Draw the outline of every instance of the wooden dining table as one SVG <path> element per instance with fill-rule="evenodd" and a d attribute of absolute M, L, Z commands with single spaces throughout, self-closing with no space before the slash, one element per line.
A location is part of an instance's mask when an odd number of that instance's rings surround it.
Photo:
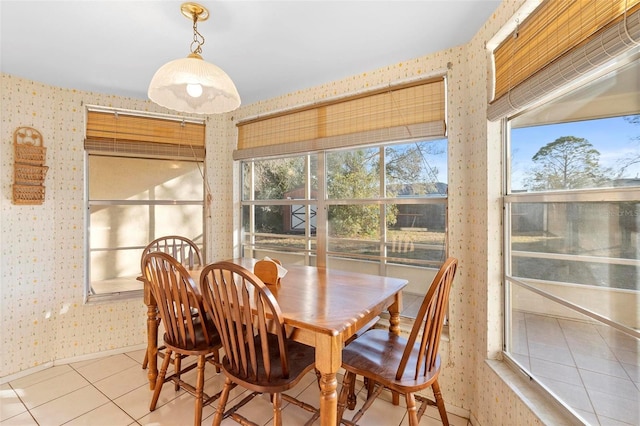
<path fill-rule="evenodd" d="M 320 424 L 325 425 L 337 425 L 337 374 L 342 364 L 342 352 L 345 342 L 384 311 L 388 310 L 390 318 L 390 332 L 399 333 L 399 317 L 402 301 L 402 290 L 407 284 L 407 280 L 328 268 L 284 264 L 287 272 L 278 286 L 268 286 L 276 298 L 284 317 L 285 325 L 290 329 L 294 340 L 315 347 L 316 357 L 316 368 L 320 374 Z M 148 375 L 150 386 L 154 388 L 157 375 L 157 305 L 145 281 L 145 303 L 148 308 Z M 252 271 L 257 259 L 245 258 L 237 258 L 229 260 Z M 189 270 L 197 290 L 201 268 Z"/>

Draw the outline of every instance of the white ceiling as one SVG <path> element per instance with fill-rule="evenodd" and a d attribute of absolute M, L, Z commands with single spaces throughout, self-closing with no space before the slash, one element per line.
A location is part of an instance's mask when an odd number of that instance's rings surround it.
<path fill-rule="evenodd" d="M 479 0 L 293 1 L 222 1 L 200 0 L 210 13 L 210 18 L 198 24 L 198 29 L 205 38 L 202 57 L 224 69 L 234 81 L 244 105 L 376 69 L 467 43 L 497 8 L 500 0 Z M 58 1 L 0 0 L 0 68 L 2 72 L 56 86 L 145 99 L 148 84 L 156 69 L 166 62 L 188 55 L 192 36 L 191 22 L 180 13 L 181 1 L 165 0 L 146 1 L 90 0 Z"/>

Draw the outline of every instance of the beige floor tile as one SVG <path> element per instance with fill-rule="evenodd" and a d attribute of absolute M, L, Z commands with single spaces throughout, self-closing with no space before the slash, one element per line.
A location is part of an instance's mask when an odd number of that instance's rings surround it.
<path fill-rule="evenodd" d="M 589 395 L 595 408 L 595 412 L 599 417 L 602 416 L 632 425 L 640 425 L 640 400 L 632 401 L 620 398 L 611 394 L 592 390 L 588 390 Z"/>
<path fill-rule="evenodd" d="M 536 315 L 531 315 L 527 314 L 525 317 L 525 321 L 527 333 L 527 337 L 530 342 L 549 344 L 559 346 L 565 346 L 566 344 L 565 336 L 556 318 Z"/>
<path fill-rule="evenodd" d="M 578 368 L 582 370 L 587 370 L 612 376 L 622 378 L 628 378 L 627 373 L 619 362 L 583 354 L 574 354 L 575 363 Z"/>
<path fill-rule="evenodd" d="M 27 411 L 26 407 L 25 407 L 9 384 L 4 384 L 0 386 L 0 422 L 10 418 L 18 415 Z"/>
<path fill-rule="evenodd" d="M 290 425 L 304 425 L 313 417 L 315 413 L 308 411 L 303 408 L 290 403 L 284 407 L 282 412 L 283 416 L 283 424 Z M 312 405 L 317 408 L 318 406 L 318 402 Z M 315 423 L 319 422 L 318 418 Z"/>
<path fill-rule="evenodd" d="M 247 404 L 239 409 L 237 413 L 245 417 L 251 421 L 259 424 L 263 424 L 273 417 L 273 412 L 272 405 L 268 395 L 261 394 L 256 396 Z M 283 407 L 287 403 L 283 402 Z M 228 407 L 233 406 L 230 403 Z M 289 423 L 283 422 L 285 424 Z"/>
<path fill-rule="evenodd" d="M 530 358 L 530 364 L 531 372 L 538 377 L 545 377 L 568 383 L 575 385 L 582 385 L 582 380 L 577 368 L 574 366 L 569 366 L 535 358 Z"/>
<path fill-rule="evenodd" d="M 598 418 L 595 413 L 577 409 L 573 409 L 576 414 L 581 417 L 582 420 L 588 425 L 599 425 L 599 421 Z"/>
<path fill-rule="evenodd" d="M 616 353 L 617 358 L 620 362 L 640 366 L 640 359 L 638 350 L 617 350 Z"/>
<path fill-rule="evenodd" d="M 115 399 L 114 402 L 117 405 L 135 420 L 142 418 L 149 413 L 149 408 L 153 392 L 149 388 L 148 384 L 145 384 Z M 177 392 L 171 387 L 161 392 L 157 405 L 158 408 L 178 397 L 184 393 L 183 389 Z"/>
<path fill-rule="evenodd" d="M 50 379 L 57 376 L 73 371 L 73 369 L 68 365 L 61 365 L 49 368 L 12 381 L 11 380 L 11 384 L 14 389 L 21 388 L 25 388 L 33 385 Z"/>
<path fill-rule="evenodd" d="M 622 363 L 621 365 L 628 375 L 632 381 L 636 383 L 637 386 L 638 384 L 638 389 L 640 389 L 640 366 L 633 364 Z"/>
<path fill-rule="evenodd" d="M 395 406 L 383 400 L 377 399 L 365 413 L 358 423 L 362 425 L 373 426 L 378 426 L 399 425 L 405 416 L 406 414 L 406 408 L 402 402 L 399 406 Z M 358 403 L 354 411 L 353 411 L 343 417 L 350 418 L 360 409 L 361 405 Z M 359 394 L 366 393 L 365 390 Z"/>
<path fill-rule="evenodd" d="M 64 374 L 50 378 L 25 388 L 13 388 L 20 397 L 27 408 L 31 409 L 85 387 L 91 384 L 75 371 L 70 371 Z"/>
<path fill-rule="evenodd" d="M 2 421 L 2 426 L 38 426 L 38 424 L 33 418 L 30 413 L 25 411 L 24 413 L 18 415 Z"/>
<path fill-rule="evenodd" d="M 589 339 L 583 336 L 575 337 L 577 336 L 567 336 L 568 344 L 572 353 L 575 354 L 584 354 L 610 360 L 615 361 L 617 360 L 616 355 L 607 345 L 603 339 L 598 337 L 596 333 L 595 338 Z"/>
<path fill-rule="evenodd" d="M 110 399 L 115 399 L 143 385 L 148 384 L 147 371 L 140 368 L 140 365 L 135 365 L 96 382 L 93 384 Z"/>
<path fill-rule="evenodd" d="M 315 373 L 314 376 L 309 378 L 305 377 L 303 382 L 299 383 L 296 387 L 286 392 L 297 399 L 314 407 L 319 409 L 320 399 L 320 392 L 319 388 L 315 379 Z M 338 388 L 338 393 L 340 390 L 340 385 Z"/>
<path fill-rule="evenodd" d="M 570 384 L 552 379 L 548 378 L 541 378 L 540 380 L 542 384 L 546 386 L 561 399 L 571 407 L 589 412 L 594 412 L 594 410 L 588 395 L 584 387 Z"/>
<path fill-rule="evenodd" d="M 470 423 L 467 418 L 462 417 L 449 413 L 447 415 L 449 422 L 451 426 L 466 426 L 470 425 Z M 431 411 L 431 416 L 439 416 L 436 418 L 440 419 L 438 411 L 437 413 L 437 408 L 433 407 L 429 407 L 434 410 L 435 410 L 435 415 L 434 413 L 433 415 L 434 411 Z"/>
<path fill-rule="evenodd" d="M 195 408 L 195 400 L 193 396 L 184 392 L 183 394 L 158 408 L 154 411 L 147 414 L 141 418 L 136 420 L 142 425 L 164 426 L 187 425 L 193 424 Z M 215 410 L 211 405 L 203 407 L 203 419 L 212 415 Z"/>
<path fill-rule="evenodd" d="M 74 369 L 75 369 L 92 383 L 110 376 L 130 367 L 140 365 L 135 361 L 124 354 L 119 354 L 104 358 L 92 363 L 79 365 L 75 364 L 71 364 Z"/>
<path fill-rule="evenodd" d="M 516 362 L 517 362 L 525 369 L 529 371 L 530 371 L 531 367 L 531 360 L 529 356 L 527 355 L 520 354 L 516 353 L 513 353 L 512 356 Z"/>
<path fill-rule="evenodd" d="M 74 362 L 68 365 L 71 367 L 75 369 L 83 368 L 87 366 L 95 363 L 100 362 L 107 358 L 108 357 L 94 357 L 96 358 L 92 358 L 81 361 Z"/>
<path fill-rule="evenodd" d="M 581 370 L 580 373 L 587 391 L 594 390 L 612 395 L 619 398 L 629 400 L 640 404 L 640 392 L 630 379 L 624 379 L 610 376 L 585 370 Z"/>
<path fill-rule="evenodd" d="M 632 337 L 612 328 L 607 326 L 599 326 L 598 329 L 599 333 L 611 348 L 620 349 L 635 352 L 636 354 L 640 352 L 640 343 L 637 339 Z"/>
<path fill-rule="evenodd" d="M 85 414 L 80 416 L 65 424 L 65 426 L 96 426 L 100 425 L 119 426 L 126 426 L 131 424 L 135 421 L 111 401 Z"/>
<path fill-rule="evenodd" d="M 125 354 L 141 365 L 144 359 L 145 354 L 146 352 L 146 348 L 145 349 L 141 349 L 134 351 L 128 352 Z"/>
<path fill-rule="evenodd" d="M 529 342 L 529 352 L 531 357 L 540 359 L 556 363 L 570 366 L 574 365 L 574 359 L 568 347 L 564 346 L 559 346 L 537 342 Z"/>
<path fill-rule="evenodd" d="M 61 425 L 95 409 L 109 402 L 105 396 L 92 386 L 89 385 L 41 405 L 31 410 L 33 416 L 40 426 L 46 426 L 50 425 L 55 426 Z"/>

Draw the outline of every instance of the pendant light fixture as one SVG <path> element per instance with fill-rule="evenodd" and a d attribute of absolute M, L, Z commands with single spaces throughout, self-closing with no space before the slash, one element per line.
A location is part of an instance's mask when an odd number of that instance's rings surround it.
<path fill-rule="evenodd" d="M 181 5 L 181 14 L 193 21 L 193 40 L 190 47 L 191 52 L 187 57 L 171 61 L 159 68 L 151 80 L 148 91 L 148 98 L 159 105 L 177 111 L 188 113 L 207 114 L 225 113 L 237 109 L 240 104 L 240 98 L 234 83 L 226 73 L 216 65 L 204 61 L 201 55 L 204 38 L 197 30 L 197 22 L 207 20 L 210 14 L 206 8 L 196 3 L 189 2 Z"/>

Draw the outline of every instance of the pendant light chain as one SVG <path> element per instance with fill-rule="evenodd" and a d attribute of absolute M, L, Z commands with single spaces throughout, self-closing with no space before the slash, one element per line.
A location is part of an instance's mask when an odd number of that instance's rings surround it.
<path fill-rule="evenodd" d="M 205 42 L 205 40 L 201 33 L 197 29 L 197 24 L 198 16 L 195 12 L 193 15 L 193 40 L 190 46 L 191 53 L 194 53 L 200 55 L 202 52 L 202 46 Z M 194 45 L 198 46 L 194 50 Z"/>

